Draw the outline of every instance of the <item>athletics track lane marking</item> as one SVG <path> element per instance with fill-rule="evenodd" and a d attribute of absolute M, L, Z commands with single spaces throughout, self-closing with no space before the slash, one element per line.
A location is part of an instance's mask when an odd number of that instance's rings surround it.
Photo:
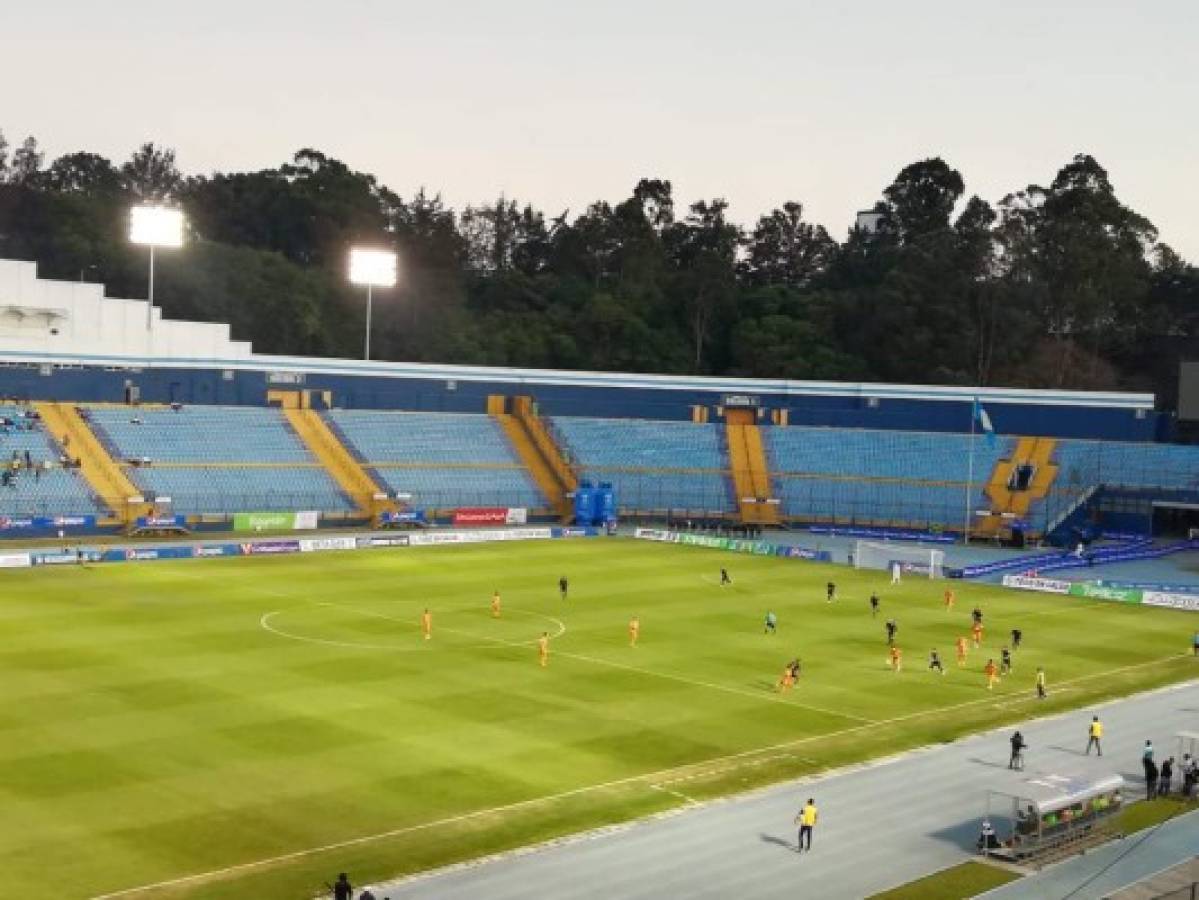
<path fill-rule="evenodd" d="M 182 876 L 93 896 L 89 900 L 111 900 L 138 895 L 154 890 L 204 883 L 239 872 L 246 872 L 310 857 L 333 851 L 359 846 L 422 831 L 565 799 L 610 788 L 645 782 L 650 787 L 667 779 L 670 775 L 700 766 L 732 761 L 767 752 L 800 746 L 815 741 L 834 738 L 872 728 L 901 723 L 932 714 L 940 714 L 993 701 L 993 697 L 985 697 L 949 706 L 915 712 L 865 725 L 860 725 L 714 758 L 710 760 L 590 785 L 490 808 L 476 810 L 422 823 L 340 841 L 194 874 Z M 1172 655 L 1088 675 L 1062 682 L 1060 687 L 1189 657 L 1189 652 Z M 1030 695 L 1024 701 L 1034 700 L 1036 696 Z M 1186 686 L 1185 682 L 1172 687 Z M 1065 710 L 1062 715 L 1076 710 Z"/>

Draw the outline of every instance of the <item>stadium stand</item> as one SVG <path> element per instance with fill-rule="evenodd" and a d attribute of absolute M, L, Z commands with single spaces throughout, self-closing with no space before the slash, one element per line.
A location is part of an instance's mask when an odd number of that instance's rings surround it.
<path fill-rule="evenodd" d="M 801 427 L 765 428 L 767 450 L 775 482 L 779 489 L 784 517 L 792 519 L 922 527 L 958 527 L 964 518 L 968 485 L 971 508 L 985 507 L 984 486 L 997 461 L 1012 452 L 1014 441 L 1008 438 L 987 439 L 968 435 Z M 971 440 L 973 444 L 973 473 L 970 469 Z"/>
<path fill-rule="evenodd" d="M 353 508 L 348 498 L 304 446 L 278 410 L 269 408 L 221 407 L 168 407 L 93 407 L 82 410 L 90 426 L 110 455 L 125 465 L 128 476 L 149 497 L 170 497 L 174 511 L 184 514 L 226 514 L 235 512 L 310 509 L 328 512 L 346 512 Z"/>
<path fill-rule="evenodd" d="M 62 467 L 60 463 L 65 451 L 47 432 L 40 421 L 27 415 L 28 407 L 12 404 L 0 406 L 0 436 L 0 462 L 9 470 L 8 483 L 0 488 L 0 516 L 11 518 L 93 515 L 106 511 L 76 469 Z M 33 466 L 26 466 L 26 453 Z"/>
<path fill-rule="evenodd" d="M 1061 440 L 1057 442 L 1053 462 L 1059 466 L 1058 476 L 1047 496 L 1032 503 L 1030 520 L 1051 526 L 1067 512 L 1102 488 L 1136 491 L 1157 491 L 1188 495 L 1199 501 L 1199 449 L 1193 446 L 1162 444 L 1142 444 L 1102 441 Z"/>
<path fill-rule="evenodd" d="M 389 492 L 410 496 L 410 505 L 432 509 L 472 506 L 510 506 L 537 509 L 547 507 L 547 500 L 522 465 L 499 424 L 489 416 L 476 414 L 333 410 L 324 414 L 331 428 L 365 468 Z"/>
<path fill-rule="evenodd" d="M 723 427 L 713 424 L 623 419 L 618 420 L 577 417 L 555 417 L 551 422 L 581 480 L 612 483 L 620 509 L 642 512 L 659 511 L 725 513 L 736 509 L 723 444 Z"/>

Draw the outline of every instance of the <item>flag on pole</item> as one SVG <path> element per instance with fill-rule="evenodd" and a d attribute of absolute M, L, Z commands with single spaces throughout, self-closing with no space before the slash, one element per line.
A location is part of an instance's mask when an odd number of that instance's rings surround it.
<path fill-rule="evenodd" d="M 996 440 L 994 428 L 990 417 L 986 410 L 981 405 L 977 397 L 975 398 L 973 406 L 973 416 L 979 427 L 983 432 L 986 437 L 989 446 L 993 446 Z"/>

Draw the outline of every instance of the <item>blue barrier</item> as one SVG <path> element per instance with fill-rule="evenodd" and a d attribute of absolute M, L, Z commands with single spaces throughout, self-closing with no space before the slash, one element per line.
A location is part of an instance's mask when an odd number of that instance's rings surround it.
<path fill-rule="evenodd" d="M 337 539 L 272 539 L 256 541 L 112 548 L 108 549 L 43 549 L 29 551 L 30 565 L 43 566 L 101 562 L 110 563 L 243 556 L 288 554 L 303 552 L 304 544 Z M 559 539 L 601 536 L 605 532 L 602 528 L 588 526 L 542 529 L 547 537 Z M 382 537 L 365 537 L 357 539 L 357 547 L 409 546 L 411 541 L 427 533 L 423 532 L 410 538 L 408 534 Z M 429 532 L 428 536 L 454 537 L 454 532 Z M 479 537 L 479 532 L 465 532 L 461 535 Z M 822 556 L 804 557 L 822 559 Z"/>
<path fill-rule="evenodd" d="M 874 539 L 900 540 L 951 544 L 956 542 L 956 538 L 951 535 L 935 532 L 911 530 L 840 526 L 829 526 L 813 525 L 807 527 L 808 533 Z"/>
<path fill-rule="evenodd" d="M 1159 559 L 1175 553 L 1199 549 L 1199 541 L 1184 541 L 1162 547 L 1152 547 L 1152 539 L 1141 538 L 1129 546 L 1116 549 L 1102 549 L 1081 558 L 1071 555 L 1057 562 L 1040 566 L 1040 572 L 1059 571 L 1075 568 L 1086 568 L 1123 562 Z"/>
<path fill-rule="evenodd" d="M 30 552 L 30 563 L 35 566 L 79 564 L 85 562 L 100 562 L 102 558 L 100 551 L 79 549 L 81 550 L 35 551 Z"/>
<path fill-rule="evenodd" d="M 815 550 L 803 547 L 774 545 L 774 552 L 776 556 L 780 557 L 823 562 L 832 562 L 832 556 L 831 551 L 823 550 Z"/>
<path fill-rule="evenodd" d="M 423 524 L 427 523 L 425 510 L 421 509 L 412 509 L 393 512 L 384 512 L 380 520 L 382 524 Z"/>
<path fill-rule="evenodd" d="M 19 518 L 0 516 L 0 531 L 45 530 L 72 527 L 94 528 L 96 523 L 96 517 L 92 515 L 81 515 L 79 516 L 30 517 Z"/>
<path fill-rule="evenodd" d="M 1084 567 L 1091 564 L 1088 560 L 1095 558 L 1108 562 L 1108 555 L 1126 552 L 1133 548 L 1145 546 L 1152 543 L 1151 539 L 1136 535 L 1117 547 L 1103 548 L 1079 559 L 1072 551 L 1057 551 L 1026 555 L 982 564 L 967 566 L 954 570 L 957 574 L 946 573 L 948 577 L 975 578 L 987 575 L 1018 570 L 1035 569 L 1039 571 L 1052 571 L 1075 567 Z"/>
<path fill-rule="evenodd" d="M 173 527 L 186 527 L 186 517 L 182 515 L 173 515 L 171 516 L 158 516 L 138 517 L 135 523 L 137 527 L 144 528 Z"/>
<path fill-rule="evenodd" d="M 580 526 L 573 526 L 571 527 L 561 527 L 551 528 L 551 536 L 554 538 L 567 538 L 590 537 L 600 536 L 603 531 L 599 528 L 592 526 L 578 527 Z"/>

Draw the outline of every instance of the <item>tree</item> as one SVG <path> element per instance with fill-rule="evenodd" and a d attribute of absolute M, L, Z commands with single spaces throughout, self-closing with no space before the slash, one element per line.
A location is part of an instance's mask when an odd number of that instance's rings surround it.
<path fill-rule="evenodd" d="M 679 219 L 670 180 L 642 177 L 623 200 L 594 202 L 572 220 L 568 210 L 555 216 L 505 197 L 457 212 L 431 191 L 404 198 L 370 175 L 308 147 L 275 168 L 182 178 L 172 151 L 145 144 L 120 168 L 88 151 L 65 154 L 45 168 L 36 140 L 28 138 L 11 158 L 0 134 L 0 256 L 35 260 L 46 277 L 103 279 L 112 295 L 142 296 L 145 262 L 125 238 L 130 200 L 177 202 L 185 208 L 193 235 L 190 248 L 160 263 L 167 315 L 232 324 L 235 335 L 270 353 L 356 355 L 364 317 L 361 295 L 346 284 L 346 251 L 355 242 L 396 249 L 400 259 L 397 289 L 376 296 L 375 346 L 381 359 L 778 377 L 1150 389 L 1171 403 L 1179 358 L 1199 355 L 1199 272 L 1158 240 L 1151 223 L 1120 202 L 1107 172 L 1091 156 L 1075 156 L 1049 184 L 1009 193 L 994 209 L 980 197 L 965 198 L 964 179 L 938 157 L 904 166 L 874 206 L 882 218 L 877 230 L 852 229 L 838 242 L 791 201 L 759 217 L 748 236 L 730 220 L 724 200 L 699 200 Z"/>
<path fill-rule="evenodd" d="M 1156 231 L 1149 221 L 1118 202 L 1106 171 L 1091 157 L 1082 153 L 1061 169 L 1046 192 L 1035 223 L 1039 273 L 1046 285 L 1045 327 L 1057 346 L 1059 363 L 1055 380 L 1057 385 L 1094 383 L 1098 363 L 1109 343 L 1121 304 L 1142 304 L 1148 292 L 1150 269 L 1147 257 L 1156 239 Z M 1091 361 L 1090 372 L 1081 374 L 1076 367 L 1084 360 L 1074 352 L 1080 345 L 1086 349 L 1085 359 Z"/>
<path fill-rule="evenodd" d="M 44 156 L 40 150 L 36 138 L 29 136 L 22 143 L 13 154 L 12 162 L 9 166 L 7 179 L 10 183 L 18 185 L 32 185 L 38 177 L 43 162 Z"/>
<path fill-rule="evenodd" d="M 954 208 L 964 191 L 964 183 L 960 173 L 948 166 L 941 158 L 937 157 L 910 164 L 901 171 L 892 184 L 884 191 L 889 217 L 897 230 L 901 241 L 908 242 L 927 234 L 947 229 Z"/>
<path fill-rule="evenodd" d="M 741 240 L 740 230 L 726 220 L 727 200 L 716 199 L 710 202 L 700 200 L 693 204 L 685 220 L 671 227 L 667 244 L 677 270 L 673 292 L 684 312 L 692 343 L 692 372 L 699 373 L 709 370 L 713 360 L 705 361 L 705 355 L 720 320 L 731 319 L 735 305 L 735 266 L 737 249 Z"/>
<path fill-rule="evenodd" d="M 57 158 L 41 176 L 40 185 L 46 190 L 63 194 L 78 193 L 102 196 L 110 196 L 120 193 L 123 188 L 122 175 L 106 158 L 87 152 L 77 152 Z"/>
<path fill-rule="evenodd" d="M 743 274 L 754 284 L 780 284 L 796 287 L 807 286 L 827 269 L 836 251 L 836 245 L 822 226 L 803 221 L 803 204 L 788 201 L 782 207 L 761 218 L 747 242 L 747 255 L 741 267 Z"/>
<path fill-rule="evenodd" d="M 154 204 L 168 202 L 175 199 L 183 180 L 176 166 L 175 150 L 160 148 L 149 141 L 137 149 L 121 169 L 125 189 L 141 203 Z"/>

